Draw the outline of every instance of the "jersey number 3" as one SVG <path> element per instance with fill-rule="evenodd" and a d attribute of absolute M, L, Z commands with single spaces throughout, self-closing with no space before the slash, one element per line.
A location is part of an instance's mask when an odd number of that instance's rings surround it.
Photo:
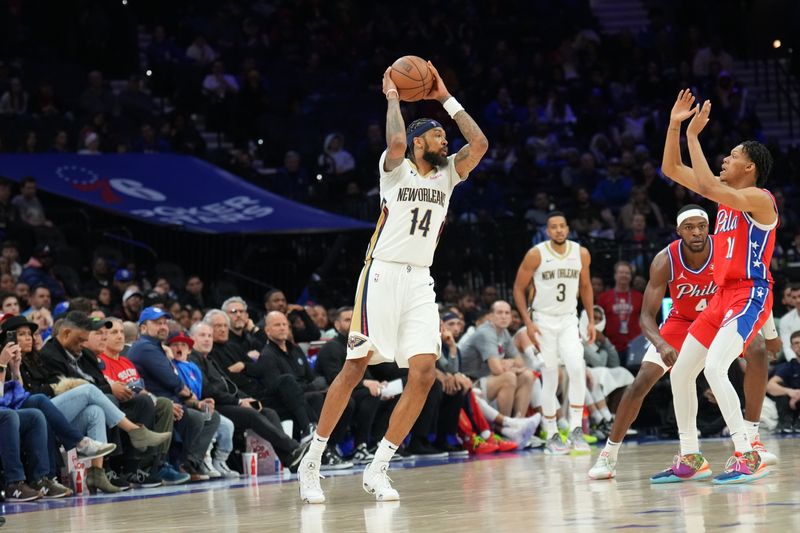
<path fill-rule="evenodd" d="M 422 237 L 427 237 L 430 227 L 432 210 L 428 209 L 423 215 L 421 219 L 419 217 L 419 208 L 414 208 L 411 212 L 413 216 L 412 217 L 410 235 L 415 235 L 416 230 L 419 229 L 422 233 Z"/>
<path fill-rule="evenodd" d="M 557 285 L 557 289 L 558 293 L 556 296 L 556 300 L 559 302 L 563 302 L 565 299 L 565 288 L 566 290 L 565 284 L 561 283 Z"/>

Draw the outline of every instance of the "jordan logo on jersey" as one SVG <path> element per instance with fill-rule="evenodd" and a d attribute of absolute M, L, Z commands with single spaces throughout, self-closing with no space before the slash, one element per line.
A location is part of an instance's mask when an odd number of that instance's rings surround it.
<path fill-rule="evenodd" d="M 698 284 L 685 283 L 676 284 L 676 299 L 680 299 L 684 297 L 701 297 L 711 295 L 717 291 L 717 287 L 713 281 L 701 288 Z"/>
<path fill-rule="evenodd" d="M 717 215 L 716 233 L 720 233 L 730 231 L 736 229 L 738 224 L 739 216 L 731 216 L 731 213 L 724 209 L 720 209 Z"/>

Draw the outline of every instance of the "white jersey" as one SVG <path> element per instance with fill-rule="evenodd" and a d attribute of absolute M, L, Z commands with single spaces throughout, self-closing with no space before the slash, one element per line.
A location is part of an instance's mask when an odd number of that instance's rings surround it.
<path fill-rule="evenodd" d="M 425 176 L 420 175 L 416 165 L 407 159 L 390 172 L 384 172 L 385 150 L 379 160 L 380 180 L 381 211 L 375 231 L 371 237 L 366 256 L 367 260 L 375 259 L 424 267 L 431 265 L 440 234 L 444 225 L 451 194 L 454 187 L 462 181 L 455 169 L 454 162 L 455 155 L 449 156 L 447 166 L 435 169 Z"/>
<path fill-rule="evenodd" d="M 533 277 L 535 292 L 532 307 L 534 312 L 550 315 L 557 315 L 576 314 L 579 289 L 580 273 L 582 266 L 579 244 L 573 241 L 566 241 L 566 251 L 562 256 L 554 251 L 549 240 L 535 245 L 541 256 L 540 266 L 535 270 Z"/>

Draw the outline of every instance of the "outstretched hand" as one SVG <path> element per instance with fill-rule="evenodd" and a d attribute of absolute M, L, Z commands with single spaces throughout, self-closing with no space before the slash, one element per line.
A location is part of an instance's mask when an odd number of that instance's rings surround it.
<path fill-rule="evenodd" d="M 683 89 L 678 94 L 678 96 L 670 114 L 670 121 L 675 121 L 682 122 L 696 113 L 697 110 L 694 106 L 695 98 L 690 89 Z"/>
<path fill-rule="evenodd" d="M 388 98 L 388 94 L 389 90 L 394 91 L 395 97 L 399 97 L 396 85 L 392 79 L 390 75 L 392 68 L 391 66 L 386 69 L 384 73 L 382 83 L 382 91 Z"/>
<path fill-rule="evenodd" d="M 451 96 L 440 76 L 437 70 L 429 60 L 427 65 L 430 72 L 433 77 L 433 84 L 431 90 L 424 98 L 430 100 L 438 100 L 439 102 L 443 102 Z"/>
<path fill-rule="evenodd" d="M 687 135 L 697 136 L 701 132 L 708 122 L 711 108 L 711 102 L 707 100 L 702 104 L 702 108 L 699 103 L 694 109 L 694 115 L 687 128 Z"/>

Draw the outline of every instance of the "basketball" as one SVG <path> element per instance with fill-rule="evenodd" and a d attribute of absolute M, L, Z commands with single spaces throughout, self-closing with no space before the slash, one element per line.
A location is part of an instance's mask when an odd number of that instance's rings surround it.
<path fill-rule="evenodd" d="M 410 102 L 421 100 L 429 93 L 432 87 L 434 78 L 428 68 L 426 61 L 417 56 L 407 55 L 396 60 L 393 64 L 390 76 L 397 88 L 400 100 Z"/>

